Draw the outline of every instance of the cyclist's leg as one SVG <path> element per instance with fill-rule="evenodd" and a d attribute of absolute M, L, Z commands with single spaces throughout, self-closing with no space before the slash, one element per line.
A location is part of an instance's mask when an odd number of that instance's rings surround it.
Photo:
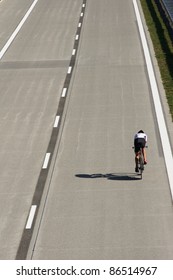
<path fill-rule="evenodd" d="M 138 153 L 136 153 L 135 158 L 135 172 L 139 172 L 138 164 L 139 162 L 139 157 Z"/>
<path fill-rule="evenodd" d="M 135 172 L 139 172 L 138 166 L 139 160 L 140 146 L 136 138 L 135 145 Z"/>
<path fill-rule="evenodd" d="M 147 164 L 147 159 L 146 154 L 145 143 L 146 145 L 145 139 L 141 138 L 138 139 L 138 144 L 141 149 L 142 147 L 142 151 L 144 162 L 144 164 Z"/>
<path fill-rule="evenodd" d="M 142 149 L 144 160 L 144 164 L 147 164 L 146 149 L 144 148 Z"/>
<path fill-rule="evenodd" d="M 147 164 L 147 158 L 145 144 L 145 139 L 142 145 L 142 151 L 144 159 L 144 164 Z"/>

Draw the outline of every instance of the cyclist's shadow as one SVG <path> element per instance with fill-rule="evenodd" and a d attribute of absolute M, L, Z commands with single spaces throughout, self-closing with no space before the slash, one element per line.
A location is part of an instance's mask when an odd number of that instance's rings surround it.
<path fill-rule="evenodd" d="M 103 178 L 107 178 L 109 180 L 114 180 L 125 181 L 140 180 L 140 178 L 139 178 L 137 173 L 113 173 L 103 174 L 97 173 L 99 174 L 76 174 L 75 176 L 79 178 L 85 178 L 83 179 L 91 178 L 89 179 Z"/>

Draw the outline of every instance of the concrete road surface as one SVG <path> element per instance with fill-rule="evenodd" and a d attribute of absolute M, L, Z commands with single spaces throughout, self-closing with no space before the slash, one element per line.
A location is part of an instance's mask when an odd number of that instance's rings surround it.
<path fill-rule="evenodd" d="M 0 61 L 0 142 L 1 146 L 0 157 L 0 211 L 1 215 L 0 232 L 0 259 L 24 258 L 35 259 L 153 259 L 173 259 L 173 207 L 170 189 L 148 76 L 132 0 L 73 0 L 57 0 L 49 1 L 43 0 L 38 2 L 17 36 Z M 148 134 L 148 161 L 142 181 L 134 170 L 133 136 L 141 128 Z M 33 1 L 14 1 L 13 8 L 15 12 L 13 17 L 9 18 L 9 10 L 10 0 L 0 3 L 0 15 L 8 27 L 5 32 L 2 24 L 0 30 L 3 35 L 4 45 L 11 31 L 20 21 Z M 61 123 L 55 127 L 56 117 L 60 117 Z M 55 138 L 54 131 L 57 127 L 58 133 Z M 48 150 L 53 146 L 52 153 Z M 30 226 L 26 227 L 30 220 Z"/>

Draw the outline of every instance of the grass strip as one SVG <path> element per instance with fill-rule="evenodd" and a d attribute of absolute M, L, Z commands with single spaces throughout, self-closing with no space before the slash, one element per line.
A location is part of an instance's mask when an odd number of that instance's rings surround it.
<path fill-rule="evenodd" d="M 163 85 L 165 90 L 166 95 L 169 106 L 170 111 L 172 118 L 172 122 L 173 120 L 173 43 L 167 28 L 161 16 L 157 6 L 154 0 L 140 0 L 143 11 L 145 18 L 146 23 L 148 28 L 153 45 L 156 57 L 160 71 Z"/>

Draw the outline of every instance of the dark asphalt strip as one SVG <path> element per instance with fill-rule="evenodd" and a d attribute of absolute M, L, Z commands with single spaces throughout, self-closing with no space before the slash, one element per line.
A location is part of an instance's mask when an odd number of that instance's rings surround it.
<path fill-rule="evenodd" d="M 46 153 L 50 155 L 49 159 L 46 165 L 46 168 L 42 168 L 39 175 L 34 195 L 32 201 L 31 207 L 30 209 L 34 206 L 36 209 L 33 215 L 34 216 L 30 216 L 31 211 L 30 210 L 28 215 L 27 220 L 31 219 L 31 224 L 27 229 L 25 225 L 16 256 L 16 260 L 22 260 L 26 259 L 30 243 L 34 229 L 34 227 L 36 220 L 44 189 L 46 181 L 48 175 L 51 162 L 55 148 L 58 136 L 60 129 L 61 121 L 64 110 L 66 99 L 71 78 L 76 60 L 77 51 L 78 49 L 81 30 L 84 16 L 85 12 L 86 4 L 87 0 L 83 0 L 81 12 L 78 24 L 73 50 L 75 50 L 75 54 L 72 54 L 69 66 L 70 71 L 68 72 L 67 73 L 64 83 L 63 89 L 66 89 L 65 94 L 65 96 L 61 96 L 58 106 L 56 117 L 57 115 L 59 118 L 58 126 L 57 127 L 53 127 L 50 139 Z"/>

